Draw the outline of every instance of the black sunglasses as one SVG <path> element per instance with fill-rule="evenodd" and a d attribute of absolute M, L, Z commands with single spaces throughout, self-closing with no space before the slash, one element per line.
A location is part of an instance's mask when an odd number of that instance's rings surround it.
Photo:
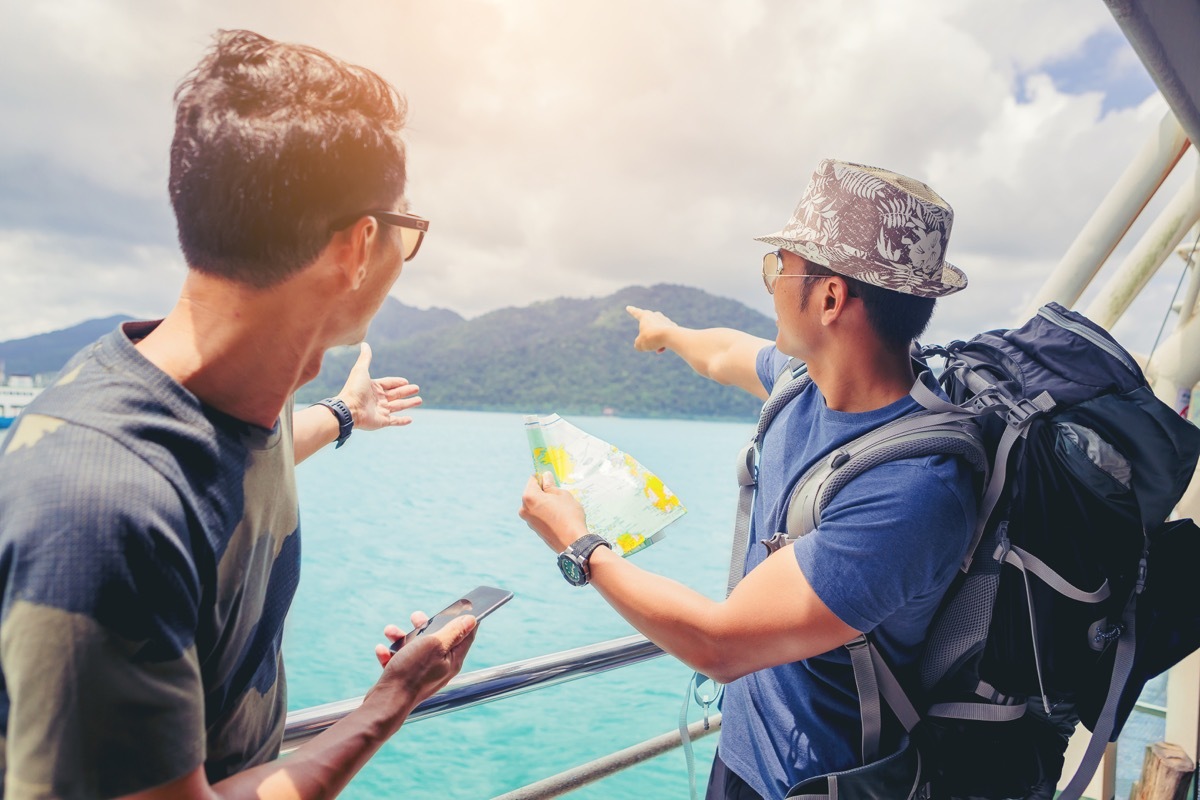
<path fill-rule="evenodd" d="M 429 220 L 416 215 L 377 209 L 371 209 L 340 218 L 332 223 L 329 229 L 331 233 L 346 228 L 366 216 L 371 216 L 381 223 L 401 228 L 403 258 L 405 262 L 411 261 L 417 253 L 429 226 Z"/>

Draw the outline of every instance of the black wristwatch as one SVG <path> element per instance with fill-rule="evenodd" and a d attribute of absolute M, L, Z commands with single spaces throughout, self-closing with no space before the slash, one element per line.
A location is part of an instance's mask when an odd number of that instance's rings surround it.
<path fill-rule="evenodd" d="M 599 535 L 590 533 L 579 538 L 558 556 L 558 565 L 564 577 L 570 584 L 581 587 L 587 585 L 590 579 L 589 559 L 597 547 L 604 546 L 612 550 L 612 544 Z"/>
<path fill-rule="evenodd" d="M 340 399 L 335 397 L 322 400 L 315 404 L 329 408 L 339 422 L 339 433 L 335 447 L 340 448 L 350 436 L 354 426 L 353 416 L 345 403 Z"/>

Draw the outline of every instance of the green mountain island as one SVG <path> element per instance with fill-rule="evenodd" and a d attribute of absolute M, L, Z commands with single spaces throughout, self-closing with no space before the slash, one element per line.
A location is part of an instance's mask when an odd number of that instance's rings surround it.
<path fill-rule="evenodd" d="M 660 285 L 649 287 L 629 287 L 603 298 L 575 299 L 561 298 L 518 308 L 504 308 L 468 320 L 447 309 L 415 309 L 389 297 L 367 333 L 374 352 L 373 375 L 401 375 L 420 385 L 426 408 L 625 416 L 754 419 L 762 403 L 739 389 L 721 386 L 698 376 L 676 355 L 637 352 L 632 347 L 638 324 L 623 310 L 627 304 L 661 311 L 682 325 L 693 327 L 729 326 L 773 340 L 777 329 L 772 319 L 738 302 L 686 286 Z M 124 316 L 89 322 L 61 331 L 0 344 L 0 358 L 8 361 L 10 373 L 45 373 L 57 371 L 72 353 L 123 320 Z M 357 348 L 341 348 L 327 354 L 320 375 L 297 393 L 302 404 L 337 393 L 356 356 Z"/>
<path fill-rule="evenodd" d="M 740 303 L 685 286 L 659 285 L 651 287 L 628 287 L 604 298 L 550 300 L 525 307 L 500 309 L 469 320 L 443 318 L 438 325 L 393 341 L 375 335 L 376 329 L 389 324 L 389 317 L 404 308 L 397 302 L 383 309 L 367 335 L 374 351 L 373 375 L 397 374 L 419 384 L 427 407 L 521 412 L 525 413 L 598 414 L 650 417 L 700 417 L 753 419 L 762 403 L 739 389 L 720 386 L 695 374 L 679 357 L 669 353 L 660 355 L 633 350 L 638 324 L 624 311 L 626 304 L 662 311 L 681 325 L 699 327 L 719 326 L 736 328 L 773 340 L 776 332 L 774 321 Z M 356 354 L 352 353 L 330 353 L 320 376 L 300 392 L 299 399 L 307 402 L 337 392 Z"/>

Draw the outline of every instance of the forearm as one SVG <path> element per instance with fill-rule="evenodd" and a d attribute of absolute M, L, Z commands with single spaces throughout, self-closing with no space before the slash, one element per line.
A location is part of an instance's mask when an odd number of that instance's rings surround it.
<path fill-rule="evenodd" d="M 598 548 L 591 557 L 592 583 L 610 605 L 645 636 L 695 670 L 724 683 L 761 669 L 808 658 L 847 643 L 860 634 L 836 617 L 817 596 L 799 567 L 791 547 L 776 552 L 748 574 L 725 601 L 716 602 L 674 581 L 642 570 L 605 548 Z"/>
<path fill-rule="evenodd" d="M 244 798 L 258 800 L 305 800 L 334 797 L 341 792 L 353 777 L 397 730 L 416 704 L 408 700 L 402 702 L 403 713 L 398 715 L 394 706 L 388 707 L 369 696 L 360 707 L 288 756 L 232 776 L 214 785 L 213 792 L 219 798 Z"/>
<path fill-rule="evenodd" d="M 719 633 L 714 624 L 718 620 L 720 604 L 673 580 L 644 570 L 606 548 L 597 548 L 590 560 L 591 584 L 617 612 L 636 629 L 664 650 L 695 670 L 710 675 L 723 669 Z"/>
<path fill-rule="evenodd" d="M 765 397 L 766 393 L 757 374 L 756 361 L 759 351 L 773 342 L 734 329 L 724 328 L 693 329 L 676 326 L 664 332 L 664 345 L 677 354 L 699 374 L 722 384 L 736 386 L 756 396 Z"/>
<path fill-rule="evenodd" d="M 316 405 L 295 411 L 293 418 L 293 431 L 295 463 L 300 463 L 323 447 L 335 441 L 340 433 L 337 417 L 325 406 Z"/>

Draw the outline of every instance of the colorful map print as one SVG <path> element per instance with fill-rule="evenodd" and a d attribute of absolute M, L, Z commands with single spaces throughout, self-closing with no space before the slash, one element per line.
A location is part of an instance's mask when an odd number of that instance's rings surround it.
<path fill-rule="evenodd" d="M 584 507 L 589 531 L 600 535 L 613 543 L 615 552 L 628 556 L 663 538 L 665 527 L 687 513 L 679 499 L 658 476 L 643 467 L 636 459 L 612 445 L 571 425 L 556 414 L 545 416 L 525 416 L 525 425 L 535 469 L 539 473 L 551 470 L 559 486 L 569 491 Z"/>

